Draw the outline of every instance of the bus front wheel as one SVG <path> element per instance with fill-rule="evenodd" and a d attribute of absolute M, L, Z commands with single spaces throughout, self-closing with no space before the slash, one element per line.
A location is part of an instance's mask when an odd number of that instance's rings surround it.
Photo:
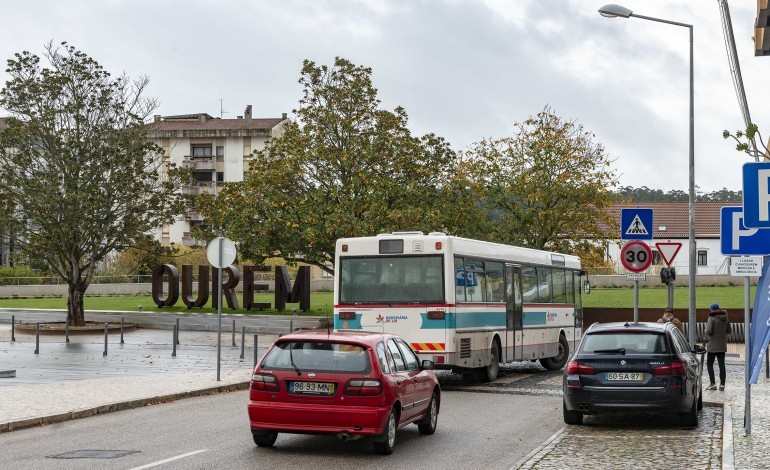
<path fill-rule="evenodd" d="M 549 358 L 540 359 L 541 365 L 549 370 L 557 370 L 563 368 L 566 364 L 569 357 L 569 344 L 564 336 L 560 334 L 559 340 L 557 356 Z"/>

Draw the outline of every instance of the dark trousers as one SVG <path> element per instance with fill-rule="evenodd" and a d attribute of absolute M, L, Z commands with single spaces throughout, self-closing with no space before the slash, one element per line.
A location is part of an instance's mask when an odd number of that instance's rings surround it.
<path fill-rule="evenodd" d="M 707 367 L 710 383 L 711 384 L 715 384 L 714 360 L 717 359 L 720 371 L 720 384 L 724 386 L 726 378 L 725 359 L 725 352 L 715 352 L 717 353 L 707 352 Z"/>

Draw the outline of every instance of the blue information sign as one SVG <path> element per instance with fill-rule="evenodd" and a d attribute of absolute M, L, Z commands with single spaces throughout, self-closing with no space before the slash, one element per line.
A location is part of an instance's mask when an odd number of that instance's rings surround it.
<path fill-rule="evenodd" d="M 720 235 L 721 241 L 721 253 L 724 255 L 733 256 L 744 255 L 748 256 L 755 255 L 765 255 L 770 254 L 770 229 L 749 228 L 744 224 L 744 209 L 738 206 L 721 207 Z"/>
<path fill-rule="evenodd" d="M 621 208 L 621 239 L 628 240 L 649 240 L 653 239 L 653 209 L 649 208 Z"/>

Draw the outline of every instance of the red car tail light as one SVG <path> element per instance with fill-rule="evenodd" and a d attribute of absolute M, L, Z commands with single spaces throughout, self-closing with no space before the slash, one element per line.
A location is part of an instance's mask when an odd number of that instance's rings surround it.
<path fill-rule="evenodd" d="M 678 375 L 683 376 L 687 373 L 684 365 L 682 362 L 672 361 L 669 366 L 664 366 L 656 367 L 653 371 L 654 375 Z"/>
<path fill-rule="evenodd" d="M 567 374 L 583 374 L 588 375 L 595 374 L 595 370 L 593 367 L 581 364 L 577 361 L 570 361 L 567 367 Z"/>
<path fill-rule="evenodd" d="M 383 390 L 381 380 L 371 379 L 353 379 L 348 381 L 344 389 L 344 394 L 354 396 L 375 396 L 381 394 Z"/>
<path fill-rule="evenodd" d="M 279 384 L 277 379 L 274 375 L 268 374 L 256 373 L 252 375 L 251 384 L 251 390 L 270 391 L 279 391 Z"/>
<path fill-rule="evenodd" d="M 339 318 L 342 320 L 354 320 L 356 315 L 355 312 L 347 311 L 343 311 L 339 312 Z"/>

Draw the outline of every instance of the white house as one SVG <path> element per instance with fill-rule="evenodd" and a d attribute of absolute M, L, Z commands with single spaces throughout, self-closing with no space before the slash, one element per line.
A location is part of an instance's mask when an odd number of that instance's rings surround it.
<path fill-rule="evenodd" d="M 653 253 L 653 262 L 647 273 L 657 274 L 665 264 L 655 245 L 659 242 L 673 242 L 682 244 L 671 265 L 676 270 L 677 276 L 687 276 L 689 269 L 689 202 L 648 202 L 644 203 L 618 204 L 609 209 L 620 226 L 621 208 L 653 208 L 653 240 L 646 240 Z M 723 206 L 741 206 L 741 202 L 695 202 L 694 209 L 697 274 L 729 274 L 730 257 L 721 254 L 720 226 L 720 211 Z M 622 247 L 628 240 L 620 240 L 620 228 L 618 228 L 618 239 L 610 243 L 608 254 L 618 273 L 627 272 L 621 263 L 620 254 Z"/>

